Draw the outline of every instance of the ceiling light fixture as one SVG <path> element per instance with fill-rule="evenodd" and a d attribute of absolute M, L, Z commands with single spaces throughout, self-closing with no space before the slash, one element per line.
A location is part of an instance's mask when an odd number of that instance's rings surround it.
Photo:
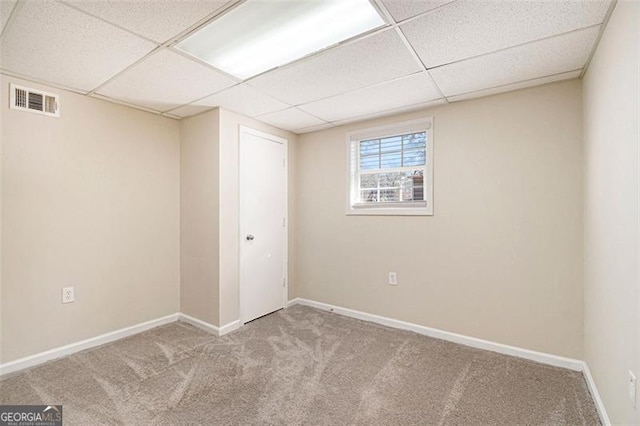
<path fill-rule="evenodd" d="M 384 25 L 384 21 L 375 7 L 367 0 L 294 0 L 282 1 L 249 0 L 216 19 L 177 44 L 177 48 L 243 80 L 293 61 Z"/>

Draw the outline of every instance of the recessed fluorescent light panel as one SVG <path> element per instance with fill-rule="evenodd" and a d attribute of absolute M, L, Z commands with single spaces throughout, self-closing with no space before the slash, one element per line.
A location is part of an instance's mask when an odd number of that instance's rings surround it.
<path fill-rule="evenodd" d="M 369 0 L 249 0 L 211 22 L 182 41 L 176 47 L 222 70 L 243 80 L 277 67 L 291 62 L 345 40 L 379 27 L 386 24 L 379 13 Z"/>

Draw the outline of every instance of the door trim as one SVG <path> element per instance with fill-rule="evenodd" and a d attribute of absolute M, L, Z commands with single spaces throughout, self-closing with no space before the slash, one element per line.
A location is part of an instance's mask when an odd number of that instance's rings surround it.
<path fill-rule="evenodd" d="M 288 215 L 288 173 L 289 169 L 288 150 L 288 140 L 284 138 L 260 131 L 244 125 L 239 125 L 238 167 L 238 237 L 239 241 L 238 256 L 238 267 L 239 295 L 238 299 L 239 307 L 240 327 L 244 326 L 245 322 L 245 315 L 243 307 L 243 292 L 242 255 L 244 244 L 242 244 L 244 236 L 242 226 L 242 206 L 243 196 L 242 189 L 243 161 L 241 157 L 242 147 L 246 135 L 251 135 L 270 140 L 274 142 L 282 144 L 284 148 L 284 166 L 285 170 L 284 183 L 284 194 L 285 204 L 284 208 L 283 255 L 283 270 L 284 282 L 282 298 L 282 308 L 286 308 L 288 300 L 288 288 L 289 284 L 288 269 L 289 216 Z"/>

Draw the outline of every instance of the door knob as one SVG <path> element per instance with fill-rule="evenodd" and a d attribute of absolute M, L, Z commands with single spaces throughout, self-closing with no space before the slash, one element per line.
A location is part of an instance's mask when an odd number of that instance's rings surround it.
<path fill-rule="evenodd" d="M 247 234 L 246 236 L 246 240 L 249 241 L 255 240 L 253 239 L 255 238 L 254 235 L 251 234 Z"/>

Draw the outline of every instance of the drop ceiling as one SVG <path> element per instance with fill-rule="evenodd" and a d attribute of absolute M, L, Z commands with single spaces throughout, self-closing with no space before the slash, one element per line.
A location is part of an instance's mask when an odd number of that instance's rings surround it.
<path fill-rule="evenodd" d="M 611 0 L 500 1 L 452 0 L 372 0 L 388 25 L 244 81 L 176 49 L 176 45 L 201 26 L 239 5 L 243 1 L 207 0 L 0 0 L 0 72 L 95 97 L 129 105 L 174 118 L 184 118 L 217 107 L 222 107 L 297 133 L 303 133 L 359 120 L 513 90 L 581 76 L 595 48 L 613 4 Z"/>

